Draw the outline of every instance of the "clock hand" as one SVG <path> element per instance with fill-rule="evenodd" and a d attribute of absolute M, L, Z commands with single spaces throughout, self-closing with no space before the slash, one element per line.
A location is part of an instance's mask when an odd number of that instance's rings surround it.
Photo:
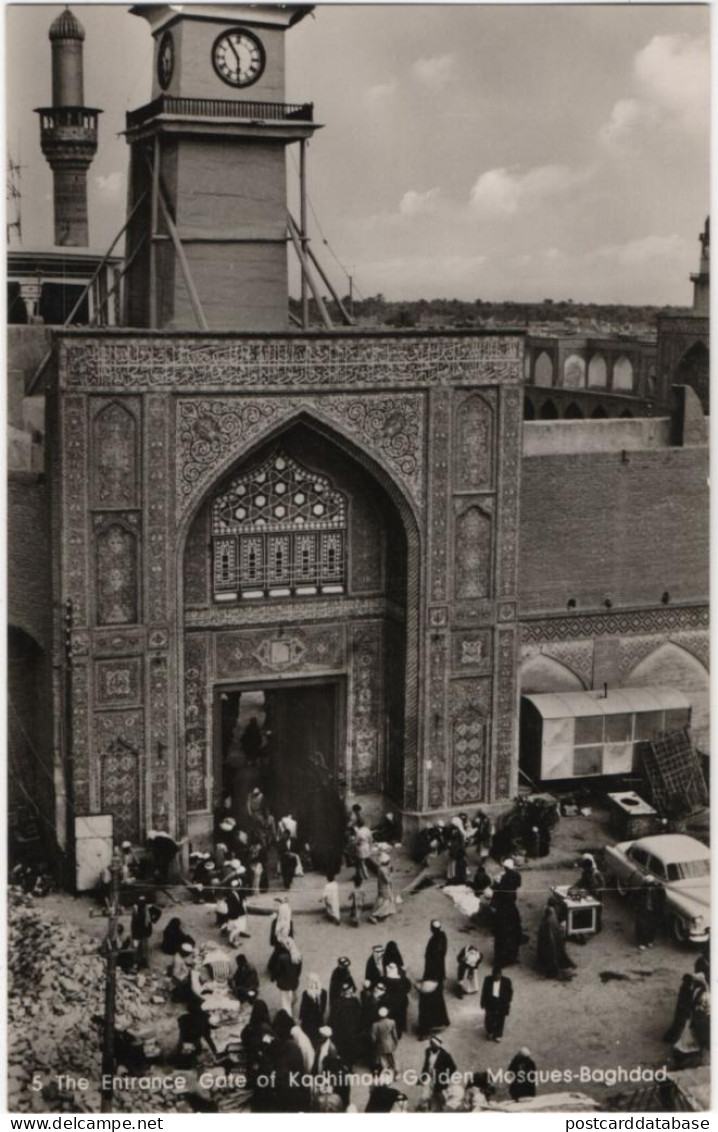
<path fill-rule="evenodd" d="M 241 69 L 241 59 L 239 53 L 233 43 L 231 37 L 228 37 L 227 43 L 228 42 L 236 59 L 237 63 L 237 68 L 239 72 Z"/>

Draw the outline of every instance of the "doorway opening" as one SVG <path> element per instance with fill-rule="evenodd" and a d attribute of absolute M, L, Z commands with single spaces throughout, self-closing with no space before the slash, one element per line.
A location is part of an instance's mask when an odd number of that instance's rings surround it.
<path fill-rule="evenodd" d="M 220 687 L 215 691 L 215 785 L 222 790 L 222 799 L 231 798 L 231 811 L 241 828 L 247 817 L 247 800 L 254 787 L 262 790 L 270 811 L 276 820 L 290 814 L 298 821 L 298 839 L 311 845 L 316 866 L 329 872 L 339 868 L 345 820 L 344 807 L 338 783 L 338 772 L 343 726 L 344 681 L 320 679 Z"/>

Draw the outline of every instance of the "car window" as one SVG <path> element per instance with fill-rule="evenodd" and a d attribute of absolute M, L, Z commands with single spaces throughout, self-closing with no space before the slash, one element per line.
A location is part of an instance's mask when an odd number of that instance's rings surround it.
<path fill-rule="evenodd" d="M 643 868 L 645 868 L 647 864 L 648 854 L 646 850 L 634 845 L 629 850 L 627 855 L 633 862 L 639 865 Z"/>
<path fill-rule="evenodd" d="M 670 864 L 668 867 L 668 881 L 675 881 L 687 879 L 694 879 L 707 878 L 710 874 L 710 863 L 708 859 L 699 859 L 699 860 Z"/>
<path fill-rule="evenodd" d="M 652 855 L 648 855 L 647 866 L 648 871 L 658 878 L 665 879 L 666 876 L 664 863 L 656 857 Z"/>

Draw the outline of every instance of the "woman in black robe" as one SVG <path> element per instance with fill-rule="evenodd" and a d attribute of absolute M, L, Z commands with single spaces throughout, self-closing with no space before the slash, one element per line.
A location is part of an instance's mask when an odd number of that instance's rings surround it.
<path fill-rule="evenodd" d="M 506 903 L 500 903 L 495 910 L 494 919 L 494 963 L 498 965 L 503 969 L 519 961 L 519 950 L 522 940 L 522 932 L 520 916 L 516 904 L 510 901 Z"/>
<path fill-rule="evenodd" d="M 509 1085 L 509 1094 L 512 1099 L 517 1102 L 523 1098 L 536 1097 L 536 1064 L 532 1058 L 529 1050 L 524 1047 L 518 1051 L 508 1066 L 508 1071 L 512 1078 Z"/>
<path fill-rule="evenodd" d="M 450 1022 L 444 998 L 444 984 L 446 973 L 447 938 L 440 922 L 435 920 L 431 924 L 431 935 L 426 948 L 424 970 L 419 990 L 419 1006 L 418 1034 L 421 1039 L 433 1031 L 449 1026 Z"/>
<path fill-rule="evenodd" d="M 552 897 L 547 904 L 539 927 L 537 941 L 537 964 L 540 971 L 548 977 L 557 978 L 564 981 L 571 977 L 566 971 L 575 967 L 575 963 L 567 954 L 564 937 L 557 915 L 555 902 Z"/>
<path fill-rule="evenodd" d="M 185 932 L 182 926 L 181 921 L 178 917 L 174 917 L 168 923 L 164 929 L 161 946 L 161 950 L 168 955 L 173 955 L 180 951 L 183 944 L 188 944 L 194 947 L 195 942 L 193 938 Z"/>
<path fill-rule="evenodd" d="M 274 1033 L 270 1021 L 269 1009 L 265 1001 L 257 999 L 253 1005 L 249 1021 L 241 1031 L 240 1039 L 246 1054 L 247 1080 L 250 1087 L 254 1087 L 256 1077 L 260 1070 L 263 1059 L 263 1045 L 265 1036 L 273 1037 Z"/>
<path fill-rule="evenodd" d="M 257 970 L 250 964 L 246 955 L 242 953 L 236 956 L 236 969 L 229 979 L 230 988 L 240 1002 L 247 1002 L 254 1001 L 259 988 L 259 979 Z"/>
<path fill-rule="evenodd" d="M 351 1069 L 360 1057 L 362 1018 L 362 1008 L 355 994 L 353 981 L 346 981 L 343 986 L 340 993 L 331 1004 L 329 1016 L 329 1025 L 332 1030 L 332 1039 L 342 1061 Z"/>
<path fill-rule="evenodd" d="M 385 966 L 391 963 L 395 963 L 401 971 L 405 971 L 405 964 L 399 948 L 395 941 L 391 940 L 385 946 L 383 959 Z"/>
<path fill-rule="evenodd" d="M 311 1104 L 311 1091 L 306 1079 L 303 1055 L 298 1045 L 291 1036 L 291 1031 L 294 1024 L 291 1015 L 281 1008 L 275 1016 L 274 1025 L 277 1040 L 271 1045 L 267 1062 L 267 1066 L 272 1084 L 272 1098 L 266 1111 L 282 1113 L 292 1113 L 309 1112 Z"/>
<path fill-rule="evenodd" d="M 394 1020 L 399 1038 L 406 1032 L 409 995 L 412 984 L 402 968 L 393 961 L 385 963 L 385 973 L 383 981 L 386 988 L 385 996 L 383 1001 L 389 1012 L 389 1016 Z M 388 945 L 385 954 L 385 958 L 388 951 Z"/>

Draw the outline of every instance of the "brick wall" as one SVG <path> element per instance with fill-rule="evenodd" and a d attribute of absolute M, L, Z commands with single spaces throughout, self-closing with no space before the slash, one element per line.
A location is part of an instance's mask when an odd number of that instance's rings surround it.
<path fill-rule="evenodd" d="M 663 592 L 668 591 L 671 602 L 706 601 L 708 593 L 708 450 L 675 448 L 659 451 L 530 457 L 523 460 L 521 496 L 520 587 L 521 612 L 565 611 L 570 597 L 576 599 L 576 612 L 600 608 L 608 596 L 615 607 L 660 603 Z"/>
<path fill-rule="evenodd" d="M 52 604 L 50 574 L 50 541 L 46 483 L 42 475 L 31 473 L 11 473 L 8 482 L 7 510 L 8 532 L 8 621 L 28 633 L 48 653 L 51 645 L 51 616 Z"/>
<path fill-rule="evenodd" d="M 46 846 L 51 842 L 55 819 L 55 769 L 53 759 L 53 725 L 51 645 L 52 602 L 50 584 L 50 546 L 46 483 L 41 475 L 29 473 L 10 473 L 8 481 L 7 512 L 8 534 L 7 564 L 8 568 L 8 622 L 10 626 L 7 685 L 9 701 L 8 722 L 8 747 L 9 761 L 8 794 L 10 806 L 17 807 L 37 823 Z"/>

